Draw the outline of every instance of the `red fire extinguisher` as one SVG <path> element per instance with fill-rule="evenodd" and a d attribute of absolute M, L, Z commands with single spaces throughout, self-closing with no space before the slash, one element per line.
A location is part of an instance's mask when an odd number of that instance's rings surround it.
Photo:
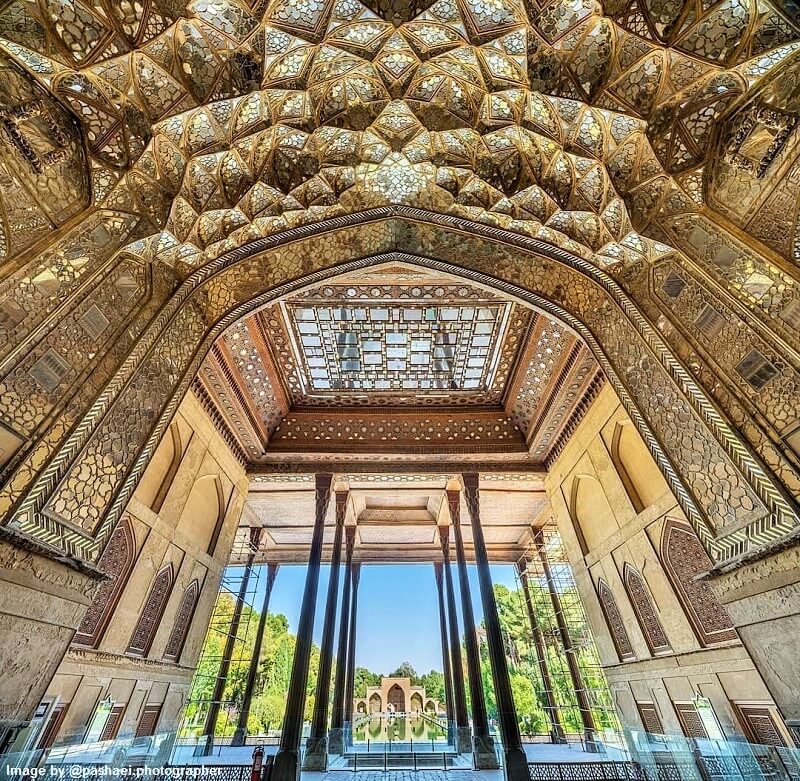
<path fill-rule="evenodd" d="M 253 760 L 251 772 L 251 781 L 260 781 L 261 779 L 264 755 L 264 747 L 261 745 L 257 745 L 253 753 Z"/>

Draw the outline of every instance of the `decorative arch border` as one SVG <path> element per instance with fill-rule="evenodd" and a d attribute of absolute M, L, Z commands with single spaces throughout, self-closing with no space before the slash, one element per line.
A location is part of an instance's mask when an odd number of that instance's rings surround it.
<path fill-rule="evenodd" d="M 90 409 L 12 509 L 10 526 L 62 554 L 95 561 L 214 339 L 236 320 L 273 300 L 327 279 L 384 262 L 408 262 L 489 286 L 556 317 L 581 336 L 605 372 L 712 559 L 728 562 L 793 531 L 800 522 L 795 504 L 787 498 L 618 283 L 598 267 L 562 249 L 506 229 L 410 207 L 386 206 L 289 229 L 237 248 L 209 262 L 186 279 L 167 302 Z M 106 501 L 101 507 L 82 500 L 80 521 L 95 521 L 89 529 L 63 515 L 64 497 L 88 496 L 89 487 L 76 484 L 76 473 L 97 459 L 100 443 L 109 431 L 118 432 L 146 386 L 162 394 L 139 431 L 121 443 L 120 469 L 101 486 Z M 722 476 L 736 492 L 739 509 L 715 493 Z M 692 430 L 706 449 L 705 462 L 697 465 Z M 160 354 L 173 344 L 169 365 Z M 302 258 L 297 251 L 304 241 L 310 245 Z"/>

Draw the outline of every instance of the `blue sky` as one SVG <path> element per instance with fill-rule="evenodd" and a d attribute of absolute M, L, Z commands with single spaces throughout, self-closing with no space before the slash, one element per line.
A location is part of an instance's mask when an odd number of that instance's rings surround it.
<path fill-rule="evenodd" d="M 404 661 L 409 661 L 419 673 L 442 669 L 437 596 L 432 564 L 362 565 L 358 605 L 356 663 L 377 672 L 389 673 Z M 306 572 L 305 565 L 281 565 L 271 595 L 269 612 L 286 614 L 292 632 L 296 630 Z M 324 565 L 321 573 L 315 621 L 315 643 L 320 641 L 330 568 Z M 493 581 L 515 589 L 514 571 L 512 565 L 492 565 L 491 570 Z M 475 568 L 470 566 L 471 589 L 476 622 L 481 622 L 482 612 Z M 266 574 L 265 568 L 258 580 L 255 602 L 257 609 L 262 605 Z M 457 587 L 457 572 L 454 566 L 453 575 Z M 456 591 L 460 620 L 460 600 Z M 341 592 L 343 568 L 339 586 Z"/>

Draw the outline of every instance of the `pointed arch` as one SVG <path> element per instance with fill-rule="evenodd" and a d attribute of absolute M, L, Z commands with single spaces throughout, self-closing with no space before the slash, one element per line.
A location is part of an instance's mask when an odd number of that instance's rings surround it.
<path fill-rule="evenodd" d="M 671 646 L 658 616 L 648 588 L 641 574 L 630 564 L 626 562 L 623 567 L 623 581 L 630 600 L 646 642 L 652 654 L 657 654 L 671 651 Z"/>
<path fill-rule="evenodd" d="M 610 455 L 613 463 L 628 496 L 637 514 L 653 504 L 667 489 L 662 476 L 643 441 L 639 436 L 631 420 L 623 420 L 615 423 L 611 438 Z"/>
<path fill-rule="evenodd" d="M 123 516 L 113 533 L 99 562 L 99 568 L 108 578 L 100 587 L 80 626 L 73 638 L 72 644 L 94 648 L 98 646 L 127 582 L 135 561 L 136 547 L 134 532 L 128 517 Z"/>
<path fill-rule="evenodd" d="M 186 588 L 182 597 L 171 633 L 165 649 L 165 658 L 174 661 L 179 661 L 187 637 L 200 593 L 200 582 L 195 578 Z"/>
<path fill-rule="evenodd" d="M 636 658 L 623 619 L 612 591 L 604 579 L 600 578 L 597 585 L 598 597 L 609 631 L 610 635 L 620 661 L 629 661 Z"/>
<path fill-rule="evenodd" d="M 156 575 L 133 633 L 127 651 L 130 655 L 146 656 L 149 651 L 158 628 L 172 588 L 174 577 L 173 566 L 171 562 L 162 567 Z"/>
<path fill-rule="evenodd" d="M 225 492 L 218 475 L 215 479 L 215 484 L 217 500 L 217 518 L 207 548 L 207 553 L 213 556 L 224 522 L 227 513 L 228 505 L 228 501 L 226 501 Z M 233 488 L 230 495 L 233 496 Z"/>
<path fill-rule="evenodd" d="M 578 473 L 573 478 L 570 490 L 569 510 L 580 544 L 585 555 L 600 544 L 620 527 L 602 484 L 594 474 Z"/>
<path fill-rule="evenodd" d="M 154 512 L 159 513 L 173 483 L 188 442 L 184 442 L 178 422 L 172 421 L 158 446 L 137 490 L 137 497 Z"/>
<path fill-rule="evenodd" d="M 714 565 L 693 530 L 688 524 L 668 517 L 664 523 L 661 537 L 660 554 L 662 564 L 690 623 L 701 645 L 705 646 L 737 640 L 738 636 L 729 615 L 717 598 L 708 582 L 704 580 L 697 580 L 697 576 L 707 571 Z"/>

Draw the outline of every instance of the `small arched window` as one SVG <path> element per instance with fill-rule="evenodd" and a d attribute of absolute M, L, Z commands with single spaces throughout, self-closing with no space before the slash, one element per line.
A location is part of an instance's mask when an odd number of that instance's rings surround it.
<path fill-rule="evenodd" d="M 161 568 L 155 578 L 132 636 L 127 651 L 131 655 L 146 656 L 149 651 L 158 628 L 171 591 L 174 577 L 172 564 L 170 563 Z"/>
<path fill-rule="evenodd" d="M 621 661 L 628 661 L 634 659 L 635 655 L 621 614 L 614 596 L 608 584 L 601 578 L 598 583 L 598 596 L 614 646 Z"/>
<path fill-rule="evenodd" d="M 735 640 L 739 637 L 728 614 L 719 601 L 707 581 L 695 579 L 699 575 L 712 567 L 711 560 L 693 529 L 685 523 L 667 517 L 663 527 L 660 551 L 662 564 L 701 645 L 705 646 Z"/>
<path fill-rule="evenodd" d="M 136 550 L 134 534 L 128 517 L 123 517 L 115 529 L 98 563 L 98 567 L 109 579 L 102 583 L 96 595 L 72 641 L 74 645 L 86 646 L 96 648 L 100 641 L 127 582 L 135 560 Z"/>
<path fill-rule="evenodd" d="M 165 658 L 175 661 L 179 660 L 185 643 L 200 593 L 200 584 L 196 578 L 189 585 L 184 592 L 165 651 Z"/>
<path fill-rule="evenodd" d="M 626 562 L 623 568 L 623 581 L 627 592 L 645 639 L 652 654 L 668 652 L 671 648 L 665 632 L 657 614 L 650 592 L 642 576 L 633 566 Z"/>

